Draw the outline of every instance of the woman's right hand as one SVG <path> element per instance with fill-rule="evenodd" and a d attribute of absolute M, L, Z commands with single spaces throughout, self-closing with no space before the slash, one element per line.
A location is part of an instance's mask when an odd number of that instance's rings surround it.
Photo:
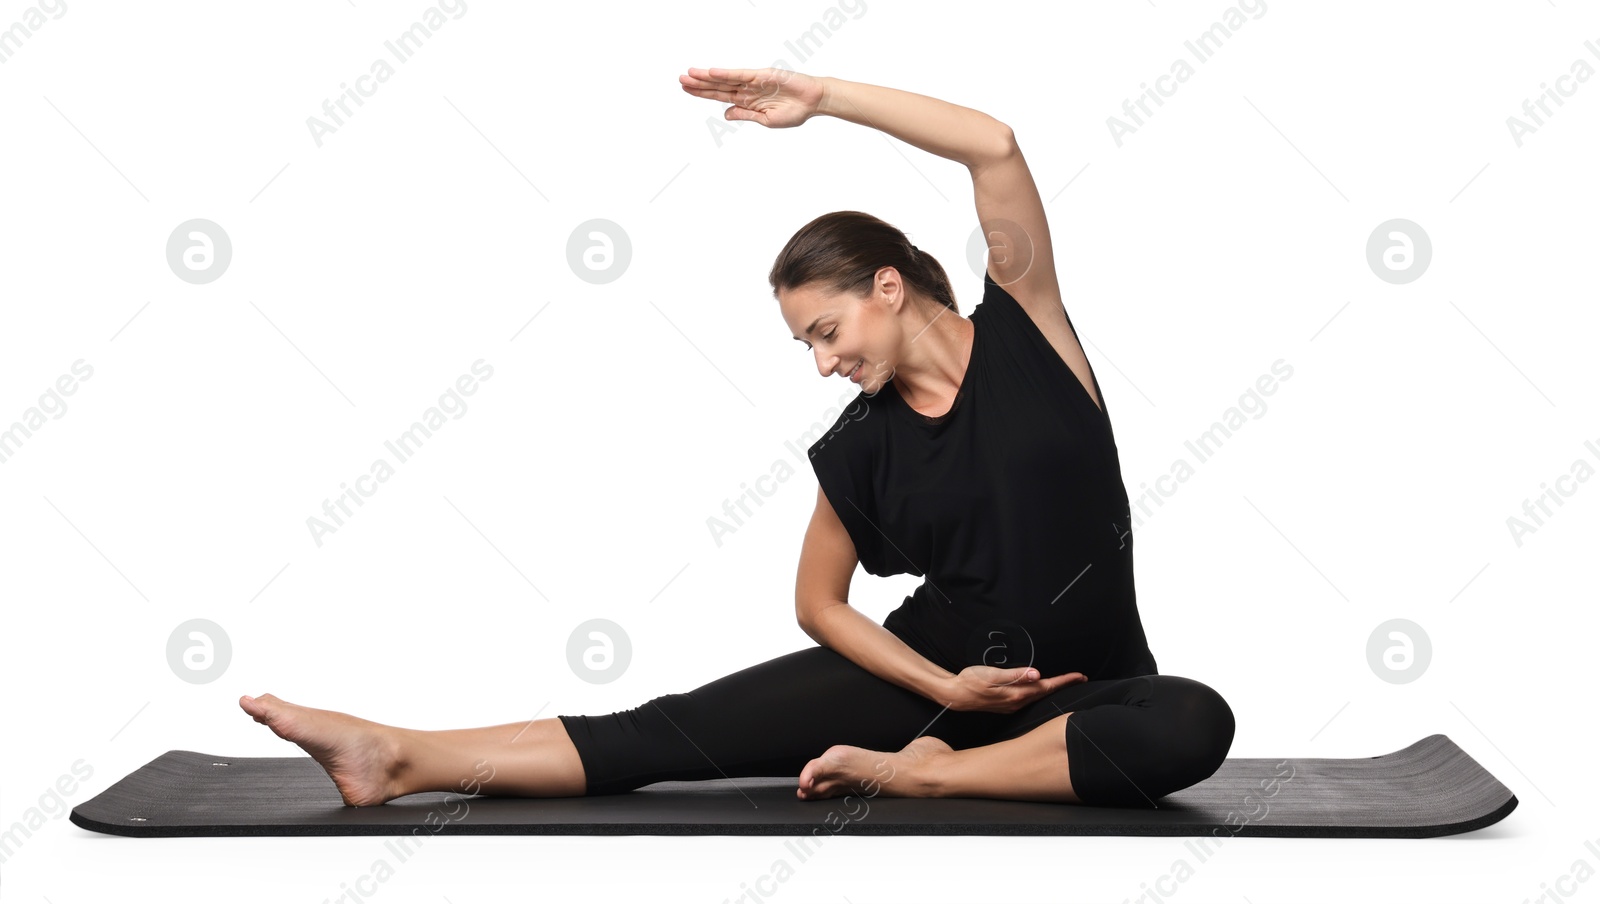
<path fill-rule="evenodd" d="M 824 96 L 823 80 L 798 72 L 769 67 L 757 70 L 712 68 L 708 69 L 690 68 L 687 75 L 680 75 L 680 85 L 688 94 L 735 105 L 724 110 L 724 118 L 731 121 L 750 120 L 770 128 L 785 128 L 798 126 L 817 113 Z"/>
<path fill-rule="evenodd" d="M 1082 672 L 1074 672 L 1043 679 L 1038 670 L 1030 667 L 1002 668 L 972 664 L 948 679 L 944 695 L 951 710 L 1012 713 L 1062 687 L 1090 680 Z"/>

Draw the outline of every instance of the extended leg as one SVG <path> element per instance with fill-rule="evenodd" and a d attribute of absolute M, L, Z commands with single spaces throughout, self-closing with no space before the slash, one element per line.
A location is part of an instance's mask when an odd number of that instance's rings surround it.
<path fill-rule="evenodd" d="M 987 724 L 981 714 L 946 711 L 940 704 L 879 678 L 833 650 L 818 646 L 796 651 L 719 678 L 691 692 L 661 695 L 634 709 L 598 716 L 560 716 L 583 759 L 589 794 L 617 793 L 658 781 L 796 775 L 812 760 L 837 743 L 881 750 L 897 750 L 922 734 L 934 735 L 959 746 L 982 742 Z"/>
<path fill-rule="evenodd" d="M 562 723 L 554 717 L 483 728 L 431 731 L 401 730 L 399 782 L 406 794 L 429 789 L 496 796 L 559 797 L 582 796 L 585 792 L 585 778 L 582 762 Z"/>
<path fill-rule="evenodd" d="M 797 774 L 806 762 L 836 742 L 898 747 L 922 733 L 935 731 L 960 743 L 975 730 L 969 714 L 945 712 L 934 702 L 881 679 L 828 648 L 811 647 L 738 671 L 689 692 L 661 695 L 632 710 L 596 716 L 569 715 L 481 728 L 435 731 L 403 729 L 332 711 L 300 706 L 269 695 L 240 698 L 241 708 L 283 738 L 299 745 L 329 772 L 346 804 L 363 807 L 421 791 L 544 797 L 615 793 L 657 781 Z"/>
<path fill-rule="evenodd" d="M 548 718 L 481 728 L 432 731 L 398 728 L 334 711 L 301 706 L 267 695 L 240 698 L 240 707 L 279 736 L 299 745 L 329 773 L 347 806 L 372 806 L 400 796 L 425 791 L 448 791 L 465 795 L 558 797 L 583 795 L 584 777 L 581 760 L 558 719 Z"/>

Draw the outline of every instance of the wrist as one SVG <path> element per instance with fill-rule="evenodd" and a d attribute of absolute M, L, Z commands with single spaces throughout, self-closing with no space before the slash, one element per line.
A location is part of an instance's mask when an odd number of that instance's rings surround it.
<path fill-rule="evenodd" d="M 816 115 L 836 116 L 834 103 L 837 80 L 831 77 L 819 76 L 817 78 L 821 87 L 821 98 L 815 111 Z"/>
<path fill-rule="evenodd" d="M 924 684 L 923 695 L 942 706 L 949 707 L 953 700 L 952 686 L 956 676 L 940 668 L 937 673 L 932 674 Z"/>

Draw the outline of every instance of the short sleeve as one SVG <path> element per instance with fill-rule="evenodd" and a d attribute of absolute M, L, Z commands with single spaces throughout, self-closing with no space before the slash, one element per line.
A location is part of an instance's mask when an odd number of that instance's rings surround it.
<path fill-rule="evenodd" d="M 887 566 L 879 502 L 881 489 L 875 480 L 875 445 L 872 441 L 872 417 L 861 417 L 860 413 L 866 410 L 856 407 L 866 404 L 864 397 L 858 397 L 857 401 L 817 440 L 808 449 L 808 454 L 820 487 L 850 536 L 860 562 L 868 573 L 878 576 L 905 573 Z M 882 411 L 873 414 L 881 419 Z"/>
<path fill-rule="evenodd" d="M 1074 409 L 1097 420 L 1104 420 L 1109 416 L 1091 363 L 1090 378 L 1100 402 L 1098 406 L 1083 382 L 1055 349 L 1033 319 L 1009 291 L 997 283 L 986 270 L 984 298 L 972 316 L 983 320 L 984 332 L 989 333 L 996 354 L 1032 383 L 1053 387 L 1066 395 Z M 1074 336 L 1078 335 L 1063 305 L 1063 315 Z"/>

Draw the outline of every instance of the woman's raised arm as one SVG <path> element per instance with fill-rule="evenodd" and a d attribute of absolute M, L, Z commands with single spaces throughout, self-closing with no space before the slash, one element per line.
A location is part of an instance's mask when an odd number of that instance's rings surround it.
<path fill-rule="evenodd" d="M 690 68 L 679 82 L 688 93 L 734 105 L 723 114 L 730 120 L 751 120 L 776 129 L 800 125 L 814 115 L 826 115 L 877 129 L 930 153 L 973 167 L 1008 155 L 1012 149 L 1011 128 L 986 113 L 913 92 L 828 77 L 816 77 L 777 68 L 753 69 Z"/>
<path fill-rule="evenodd" d="M 1008 154 L 1013 140 L 1010 127 L 984 112 L 908 91 L 828 77 L 823 77 L 824 94 L 819 113 L 877 129 L 926 151 L 971 167 Z"/>

